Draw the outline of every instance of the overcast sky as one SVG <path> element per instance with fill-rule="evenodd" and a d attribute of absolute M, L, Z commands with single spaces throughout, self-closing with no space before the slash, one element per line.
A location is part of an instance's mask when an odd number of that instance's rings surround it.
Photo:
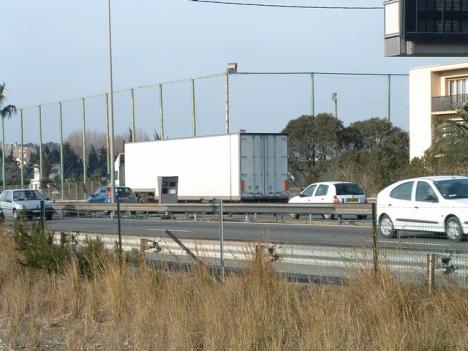
<path fill-rule="evenodd" d="M 460 61 L 462 59 L 426 58 L 384 58 L 383 53 L 383 10 L 352 11 L 263 8 L 206 4 L 180 0 L 112 0 L 114 76 L 114 88 L 121 89 L 225 71 L 227 62 L 238 62 L 240 71 L 283 71 L 407 73 L 409 67 Z M 23 107 L 101 93 L 109 89 L 107 13 L 107 0 L 1 0 L 0 13 L 2 25 L 2 54 L 0 58 L 0 81 L 7 84 L 8 103 Z M 234 76 L 231 80 L 231 106 L 232 130 L 244 129 L 254 132 L 279 132 L 290 119 L 310 112 L 310 78 L 306 76 Z M 346 125 L 356 120 L 386 115 L 386 80 L 382 78 L 319 76 L 316 80 L 316 112 L 334 112 L 331 93 L 338 92 L 338 115 Z M 196 89 L 199 134 L 223 133 L 223 80 L 218 78 L 199 82 Z M 191 134 L 191 114 L 190 85 L 178 84 L 165 88 L 166 135 L 170 137 L 187 136 Z M 158 95 L 156 88 L 136 91 L 137 127 L 148 132 L 159 127 Z M 408 126 L 407 78 L 395 78 L 392 84 L 392 121 L 405 130 Z M 305 5 L 357 5 L 380 6 L 383 1 L 336 0 L 250 0 L 248 2 Z M 125 131 L 129 125 L 129 98 L 127 93 L 116 94 L 116 132 Z M 101 97 L 87 101 L 89 129 L 104 129 L 104 105 Z M 66 134 L 80 128 L 79 102 L 64 104 Z M 58 139 L 57 107 L 44 107 L 45 138 Z M 26 137 L 33 141 L 37 134 L 37 109 L 25 110 Z M 7 142 L 18 141 L 17 120 L 7 121 Z"/>

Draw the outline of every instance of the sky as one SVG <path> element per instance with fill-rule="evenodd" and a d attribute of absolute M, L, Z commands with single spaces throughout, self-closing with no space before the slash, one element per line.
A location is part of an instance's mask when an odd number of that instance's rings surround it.
<path fill-rule="evenodd" d="M 464 61 L 460 58 L 385 58 L 383 54 L 383 10 L 350 10 L 288 9 L 207 4 L 181 0 L 112 0 L 112 32 L 114 88 L 118 90 L 147 85 L 155 86 L 135 90 L 136 128 L 151 136 L 153 130 L 159 131 L 159 95 L 156 87 L 157 83 L 224 72 L 228 62 L 237 62 L 241 72 L 348 72 L 361 73 L 407 73 L 411 67 Z M 2 54 L 0 58 L 0 82 L 6 82 L 8 103 L 25 108 L 25 142 L 38 142 L 38 108 L 33 106 L 43 104 L 44 140 L 59 141 L 58 105 L 46 105 L 64 100 L 64 136 L 81 128 L 81 101 L 72 99 L 97 95 L 109 90 L 109 66 L 107 0 L 1 0 L 0 7 L 2 30 Z M 230 78 L 231 132 L 243 129 L 252 132 L 280 132 L 290 120 L 311 112 L 310 76 L 287 76 L 251 76 L 237 75 Z M 331 96 L 336 91 L 338 98 L 338 116 L 347 126 L 354 121 L 387 114 L 387 82 L 385 77 L 320 76 L 315 77 L 315 112 L 335 112 Z M 224 132 L 224 80 L 220 78 L 196 80 L 197 135 L 219 134 Z M 190 83 L 164 85 L 165 135 L 170 138 L 190 136 L 192 132 L 192 111 Z M 394 77 L 392 81 L 391 119 L 394 124 L 404 129 L 408 129 L 408 81 L 406 77 Z M 382 0 L 249 0 L 250 3 L 314 5 L 382 6 Z M 105 130 L 105 104 L 102 95 L 86 99 L 86 127 L 93 130 Z M 130 126 L 130 98 L 128 92 L 115 93 L 115 117 L 116 133 L 124 133 Z M 19 118 L 14 117 L 5 124 L 7 143 L 19 142 Z"/>

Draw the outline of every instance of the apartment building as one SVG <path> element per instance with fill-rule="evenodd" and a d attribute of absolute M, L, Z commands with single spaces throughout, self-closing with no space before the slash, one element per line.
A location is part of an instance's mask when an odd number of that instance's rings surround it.
<path fill-rule="evenodd" d="M 5 148 L 9 154 L 11 152 L 13 155 L 18 164 L 21 164 L 21 151 L 23 155 L 23 161 L 25 165 L 28 164 L 32 154 L 36 152 L 36 146 L 32 144 L 29 144 L 23 145 L 23 148 L 21 148 L 21 145 L 17 143 L 13 144 L 5 144 Z"/>
<path fill-rule="evenodd" d="M 468 62 L 460 63 L 421 67 L 410 69 L 409 76 L 409 125 L 410 147 L 410 159 L 423 156 L 424 153 L 432 144 L 434 136 L 434 129 L 438 123 L 448 118 L 455 118 L 457 111 L 465 105 L 468 101 Z"/>

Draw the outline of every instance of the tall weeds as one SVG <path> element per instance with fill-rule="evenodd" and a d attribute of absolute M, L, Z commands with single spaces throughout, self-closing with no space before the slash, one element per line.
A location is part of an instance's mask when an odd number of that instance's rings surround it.
<path fill-rule="evenodd" d="M 14 348 L 71 350 L 295 350 L 468 350 L 468 293 L 454 286 L 438 288 L 431 295 L 422 286 L 398 280 L 385 271 L 376 276 L 365 269 L 343 286 L 300 284 L 291 283 L 275 274 L 269 265 L 262 260 L 254 261 L 244 274 L 228 275 L 223 283 L 216 282 L 202 266 L 189 271 L 172 272 L 164 266 L 154 270 L 142 261 L 136 266 L 123 263 L 113 255 L 103 255 L 99 265 L 89 261 L 84 275 L 77 260 L 69 260 L 64 269 L 57 273 L 25 268 L 16 263 L 14 246 L 9 237 L 3 234 L 0 252 L 0 320 L 4 321 L 0 328 L 1 338 Z"/>

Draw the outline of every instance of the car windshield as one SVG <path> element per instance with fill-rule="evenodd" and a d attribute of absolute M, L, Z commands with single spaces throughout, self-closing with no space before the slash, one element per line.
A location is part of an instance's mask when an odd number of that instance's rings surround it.
<path fill-rule="evenodd" d="M 127 187 L 122 188 L 118 187 L 120 188 L 116 188 L 116 191 L 119 196 L 129 196 L 133 195 L 131 189 Z"/>
<path fill-rule="evenodd" d="M 41 200 L 43 199 L 41 195 L 38 191 L 34 190 L 24 190 L 20 191 L 14 191 L 13 194 L 13 200 L 16 201 L 22 201 L 37 200 Z"/>
<path fill-rule="evenodd" d="M 336 191 L 336 195 L 364 195 L 364 191 L 363 190 L 359 185 L 351 183 L 338 183 L 340 184 L 335 184 Z"/>
<path fill-rule="evenodd" d="M 468 198 L 468 179 L 452 179 L 454 180 L 435 181 L 434 183 L 437 188 L 441 194 L 445 199 L 457 199 Z"/>

